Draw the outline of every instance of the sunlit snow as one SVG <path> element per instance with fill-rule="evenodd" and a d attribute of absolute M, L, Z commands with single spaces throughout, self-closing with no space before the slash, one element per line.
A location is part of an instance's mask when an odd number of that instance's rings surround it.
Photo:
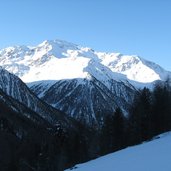
<path fill-rule="evenodd" d="M 11 47 L 4 49 L 0 50 L 0 65 L 4 68 L 20 77 L 24 82 L 31 82 L 43 80 L 59 80 L 63 79 L 84 78 L 88 78 L 90 75 L 96 78 L 100 81 L 104 83 L 111 79 L 120 81 L 130 80 L 133 85 L 139 85 L 136 83 L 148 83 L 152 82 L 156 80 L 163 80 L 167 78 L 170 72 L 166 71 L 156 64 L 145 60 L 135 55 L 123 55 L 119 53 L 113 53 L 97 52 L 90 48 L 85 47 L 81 47 L 77 45 L 64 41 L 58 40 L 52 41 L 45 41 L 37 46 L 36 47 L 18 46 Z"/>
<path fill-rule="evenodd" d="M 171 133 L 167 133 L 161 135 L 156 139 L 150 142 L 143 143 L 143 144 L 131 147 L 129 147 L 120 151 L 107 155 L 91 161 L 87 162 L 88 163 L 79 164 L 72 168 L 75 171 L 128 171 L 171 171 Z M 65 171 L 69 171 L 72 169 L 68 169 Z"/>

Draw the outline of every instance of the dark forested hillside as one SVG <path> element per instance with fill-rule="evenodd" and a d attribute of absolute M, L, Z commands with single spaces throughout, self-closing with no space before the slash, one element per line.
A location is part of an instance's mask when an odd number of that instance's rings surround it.
<path fill-rule="evenodd" d="M 128 123 L 129 121 L 130 135 L 130 139 L 135 143 L 141 142 L 148 139 L 152 138 L 155 135 L 171 130 L 171 87 L 169 81 L 167 81 L 163 83 L 157 83 L 154 88 L 153 91 L 148 90 L 150 89 L 144 88 L 145 89 L 139 91 L 139 93 L 135 98 L 135 100 L 130 109 L 130 113 Z"/>
<path fill-rule="evenodd" d="M 139 90 L 135 97 L 134 102 L 130 106 L 129 113 L 128 117 L 124 117 L 122 111 L 118 108 L 113 114 L 107 115 L 106 119 L 101 130 L 100 137 L 101 135 L 100 147 L 102 154 L 106 154 L 123 148 L 127 146 L 138 144 L 144 141 L 149 140 L 155 136 L 164 132 L 171 130 L 171 90 L 170 81 L 168 80 L 165 82 L 159 82 L 155 84 L 153 91 L 146 88 Z"/>
<path fill-rule="evenodd" d="M 88 138 L 88 131 L 85 132 L 86 128 L 76 122 L 69 122 L 75 126 L 69 127 L 65 127 L 62 125 L 53 125 L 48 122 L 42 118 L 36 113 L 7 95 L 4 92 L 0 91 L 0 155 L 0 171 L 19 171 L 17 170 L 25 171 L 29 170 L 54 171 L 61 171 L 65 168 L 73 165 L 74 163 L 79 162 L 86 161 L 88 156 L 87 152 L 86 135 Z"/>

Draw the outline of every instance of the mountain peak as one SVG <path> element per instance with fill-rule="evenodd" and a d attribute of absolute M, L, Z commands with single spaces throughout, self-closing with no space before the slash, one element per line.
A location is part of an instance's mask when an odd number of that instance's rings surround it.
<path fill-rule="evenodd" d="M 49 46 L 51 46 L 61 48 L 66 48 L 71 49 L 69 48 L 73 49 L 77 49 L 77 47 L 78 45 L 62 40 L 56 39 L 54 40 L 46 40 L 39 44 L 38 47 Z"/>

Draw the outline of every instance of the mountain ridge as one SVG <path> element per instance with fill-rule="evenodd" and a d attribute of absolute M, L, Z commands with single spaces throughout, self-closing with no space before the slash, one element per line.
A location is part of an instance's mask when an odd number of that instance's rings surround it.
<path fill-rule="evenodd" d="M 160 80 L 166 79 L 167 76 L 171 74 L 170 72 L 165 70 L 158 65 L 153 62 L 144 59 L 138 56 L 134 55 L 123 55 L 119 53 L 113 53 L 97 52 L 90 48 L 84 47 L 79 46 L 65 41 L 59 40 L 47 40 L 37 46 L 33 47 L 25 46 L 16 46 L 3 49 L 0 52 L 0 65 L 9 71 L 20 77 L 24 82 L 30 82 L 44 80 L 56 80 L 78 78 L 87 78 L 87 68 L 89 74 L 91 69 L 95 71 L 96 67 L 99 71 L 109 73 L 109 69 L 114 74 L 112 78 L 117 79 L 115 74 L 119 74 L 118 79 L 122 80 L 126 79 L 130 81 L 134 81 L 142 83 L 147 83 L 152 82 L 159 79 Z M 46 72 L 50 73 L 51 73 L 49 78 L 46 74 Z M 56 68 L 59 68 L 57 73 Z M 97 73 L 100 75 L 100 72 Z"/>

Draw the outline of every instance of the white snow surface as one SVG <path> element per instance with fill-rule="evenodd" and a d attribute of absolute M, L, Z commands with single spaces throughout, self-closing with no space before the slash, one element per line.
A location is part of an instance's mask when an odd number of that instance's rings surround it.
<path fill-rule="evenodd" d="M 113 153 L 88 162 L 87 163 L 79 164 L 72 168 L 75 171 L 128 171 L 171 171 L 171 132 L 167 132 L 169 133 L 162 134 L 152 141 L 143 143 L 143 144 L 131 147 L 129 147 L 120 151 Z M 69 171 L 72 169 L 68 169 L 65 171 Z"/>
<path fill-rule="evenodd" d="M 91 79 L 90 75 L 95 77 L 100 81 L 104 83 L 111 79 L 119 81 L 125 81 L 129 80 L 132 84 L 136 85 L 136 83 L 143 83 L 147 84 L 152 82 L 156 80 L 163 80 L 167 78 L 171 73 L 165 70 L 158 65 L 149 61 L 143 59 L 135 55 L 124 55 L 117 53 L 113 53 L 97 52 L 91 49 L 92 48 L 82 47 L 65 41 L 59 40 L 47 41 L 47 40 L 35 47 L 25 46 L 17 46 L 5 48 L 0 51 L 0 66 L 1 66 L 10 72 L 20 77 L 25 83 L 46 80 L 58 80 L 78 78 L 86 78 Z"/>

